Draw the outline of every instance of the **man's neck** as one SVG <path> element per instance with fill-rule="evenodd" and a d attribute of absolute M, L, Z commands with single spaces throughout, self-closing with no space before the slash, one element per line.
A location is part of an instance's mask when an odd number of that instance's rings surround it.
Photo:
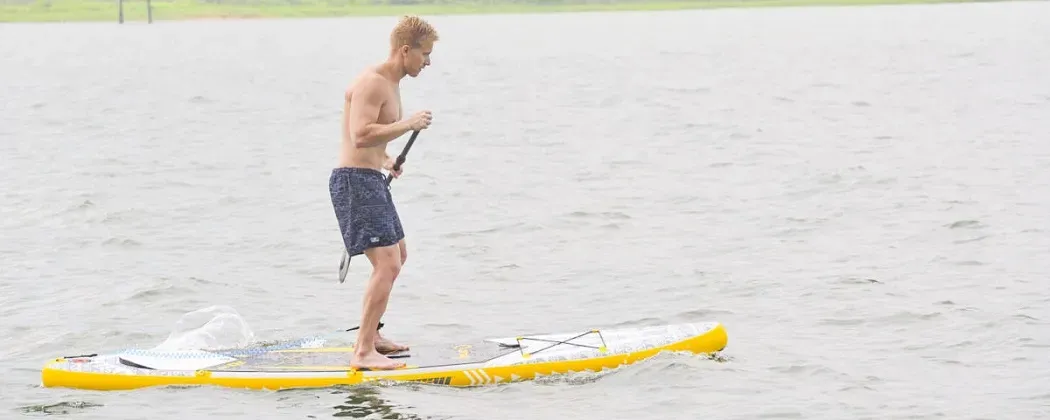
<path fill-rule="evenodd" d="M 408 75 L 404 72 L 401 65 L 392 59 L 389 59 L 378 66 L 378 71 L 379 73 L 393 82 L 398 82 Z"/>

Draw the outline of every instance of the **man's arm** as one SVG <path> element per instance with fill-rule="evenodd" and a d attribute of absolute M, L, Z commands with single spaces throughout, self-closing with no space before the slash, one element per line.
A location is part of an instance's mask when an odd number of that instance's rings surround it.
<path fill-rule="evenodd" d="M 366 78 L 360 82 L 359 90 L 352 95 L 350 106 L 349 128 L 354 138 L 355 145 L 359 147 L 370 147 L 385 144 L 399 137 L 409 131 L 411 127 L 406 119 L 389 124 L 382 124 L 378 123 L 379 114 L 385 98 L 384 89 L 387 89 L 380 75 Z"/>

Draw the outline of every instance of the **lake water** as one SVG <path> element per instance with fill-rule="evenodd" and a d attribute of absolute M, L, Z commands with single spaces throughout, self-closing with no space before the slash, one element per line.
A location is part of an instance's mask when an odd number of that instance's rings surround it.
<path fill-rule="evenodd" d="M 391 336 L 405 342 L 448 341 L 531 332 L 713 320 L 724 322 L 731 338 L 722 360 L 670 355 L 597 377 L 571 377 L 480 389 L 392 386 L 275 392 L 173 388 L 104 393 L 40 388 L 39 368 L 54 356 L 159 344 L 182 314 L 213 305 L 235 307 L 262 341 L 356 326 L 367 269 L 358 264 L 343 285 L 336 282 L 340 242 L 326 188 L 337 146 L 343 88 L 362 67 L 384 58 L 393 18 L 0 25 L 3 112 L 0 116 L 0 363 L 3 418 L 62 412 L 75 419 L 317 418 L 321 417 L 471 419 L 628 418 L 1050 419 L 1050 249 L 1050 4 L 1046 1 L 959 5 L 432 17 L 441 34 L 430 68 L 402 85 L 406 112 L 432 109 L 435 125 L 421 134 L 393 191 L 408 233 L 409 258 L 384 320 Z M 408 136 L 390 145 L 398 153 Z"/>

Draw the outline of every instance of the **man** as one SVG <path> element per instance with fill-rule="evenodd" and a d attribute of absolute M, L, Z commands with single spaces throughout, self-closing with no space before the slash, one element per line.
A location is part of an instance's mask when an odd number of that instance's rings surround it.
<path fill-rule="evenodd" d="M 408 132 L 426 129 L 431 123 L 431 112 L 421 111 L 407 118 L 402 117 L 399 83 L 406 76 L 417 77 L 430 63 L 430 54 L 439 35 L 432 26 L 421 18 L 405 16 L 399 22 L 390 35 L 390 53 L 385 61 L 363 71 L 347 89 L 344 102 L 343 131 L 337 167 L 331 172 L 330 189 L 332 202 L 347 253 L 352 257 L 364 253 L 373 266 L 364 295 L 362 313 L 354 354 L 350 363 L 353 368 L 377 370 L 398 368 L 405 365 L 383 354 L 409 349 L 384 339 L 378 332 L 380 320 L 385 311 L 392 286 L 407 257 L 403 230 L 381 168 L 387 169 L 397 178 L 402 172 L 393 170 L 394 159 L 386 152 L 387 144 Z"/>

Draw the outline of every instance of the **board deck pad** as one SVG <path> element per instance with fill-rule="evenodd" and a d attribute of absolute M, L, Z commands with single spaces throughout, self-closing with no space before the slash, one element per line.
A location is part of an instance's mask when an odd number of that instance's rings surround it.
<path fill-rule="evenodd" d="M 209 369 L 216 372 L 225 371 L 236 371 L 240 372 L 253 371 L 348 371 L 353 370 L 349 365 L 354 351 L 350 346 L 336 349 L 329 348 L 311 349 L 275 350 L 244 357 Z M 519 350 L 484 341 L 477 341 L 455 345 L 441 344 L 410 345 L 410 350 L 386 355 L 413 367 L 431 367 L 461 364 L 479 363 Z"/>

